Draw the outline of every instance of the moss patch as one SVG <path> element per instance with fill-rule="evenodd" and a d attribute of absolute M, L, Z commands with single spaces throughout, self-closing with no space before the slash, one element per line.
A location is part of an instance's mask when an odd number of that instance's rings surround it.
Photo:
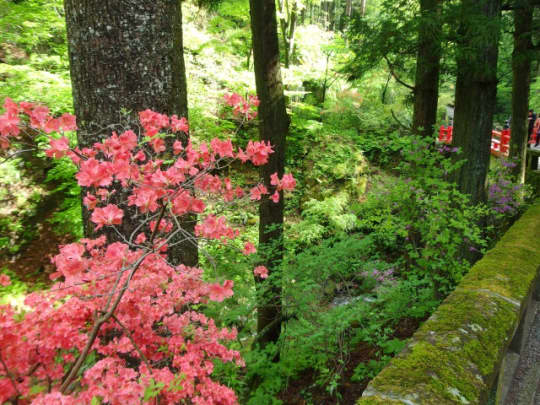
<path fill-rule="evenodd" d="M 374 398 L 370 398 L 362 399 L 361 404 L 364 405 L 401 405 L 405 404 L 402 401 L 394 400 L 387 398 L 380 398 L 372 397 Z"/>
<path fill-rule="evenodd" d="M 534 243 L 540 236 L 540 200 L 521 217 L 492 250 L 474 266 L 453 293 L 447 298 L 430 318 L 416 333 L 408 345 L 368 386 L 357 405 L 398 404 L 478 404 L 486 400 L 507 347 L 514 334 L 525 306 L 536 280 L 540 263 L 540 252 L 536 252 Z"/>
<path fill-rule="evenodd" d="M 457 290 L 474 290 L 483 289 L 520 302 L 529 292 L 530 287 L 536 277 L 536 270 L 540 261 L 540 254 L 513 247 L 500 246 L 500 249 L 491 251 L 479 262 L 478 262 L 464 279 Z"/>
<path fill-rule="evenodd" d="M 424 324 L 414 336 L 407 350 L 395 359 L 391 363 L 371 384 L 371 388 L 375 391 L 402 398 L 414 398 L 413 403 L 432 404 L 474 403 L 475 399 L 487 392 L 496 373 L 496 367 L 508 342 L 508 337 L 517 326 L 518 318 L 515 306 L 500 298 L 476 292 L 462 291 L 452 294 L 430 319 Z"/>

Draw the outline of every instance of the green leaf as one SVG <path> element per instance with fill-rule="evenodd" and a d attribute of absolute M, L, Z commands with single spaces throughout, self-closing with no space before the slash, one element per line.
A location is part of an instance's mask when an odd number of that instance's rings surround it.
<path fill-rule="evenodd" d="M 91 401 L 90 405 L 101 405 L 102 401 L 102 399 L 100 397 L 94 396 Z"/>
<path fill-rule="evenodd" d="M 160 382 L 156 383 L 154 379 L 151 379 L 149 385 L 146 387 L 143 400 L 148 401 L 153 398 L 157 397 L 165 385 L 163 382 Z"/>
<path fill-rule="evenodd" d="M 47 390 L 47 386 L 43 385 L 35 385 L 31 387 L 30 390 L 29 394 L 31 395 L 35 395 Z"/>
<path fill-rule="evenodd" d="M 181 383 L 185 378 L 186 377 L 184 373 L 179 373 L 181 374 L 177 374 L 169 386 L 168 391 L 173 392 L 178 392 L 183 390 L 183 385 L 182 387 Z"/>
<path fill-rule="evenodd" d="M 399 353 L 403 348 L 406 344 L 406 341 L 397 339 L 392 339 L 388 341 L 380 344 L 381 348 L 383 349 L 384 353 L 390 355 Z"/>

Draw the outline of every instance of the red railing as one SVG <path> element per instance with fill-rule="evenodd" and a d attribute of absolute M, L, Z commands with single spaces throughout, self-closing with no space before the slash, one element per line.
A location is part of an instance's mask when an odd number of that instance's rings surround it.
<path fill-rule="evenodd" d="M 439 130 L 439 142 L 449 144 L 452 142 L 452 138 L 453 126 L 447 126 L 449 127 L 441 126 Z"/>
<path fill-rule="evenodd" d="M 496 156 L 508 156 L 509 151 L 510 137 L 511 139 L 510 129 L 505 129 L 501 131 L 492 130 L 491 149 L 491 153 Z M 444 127 L 446 126 L 441 126 L 439 130 L 439 134 L 438 139 L 440 143 L 450 144 L 452 141 L 453 126 Z"/>

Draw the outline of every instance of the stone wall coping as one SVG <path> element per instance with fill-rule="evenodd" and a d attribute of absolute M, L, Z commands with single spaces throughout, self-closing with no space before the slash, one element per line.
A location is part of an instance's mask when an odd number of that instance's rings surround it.
<path fill-rule="evenodd" d="M 539 275 L 540 265 L 540 198 L 510 228 L 493 249 L 487 252 L 484 257 L 473 266 L 457 287 L 412 337 L 402 352 L 393 359 L 368 385 L 357 405 L 426 405 L 485 404 L 498 374 L 502 359 L 516 331 Z"/>

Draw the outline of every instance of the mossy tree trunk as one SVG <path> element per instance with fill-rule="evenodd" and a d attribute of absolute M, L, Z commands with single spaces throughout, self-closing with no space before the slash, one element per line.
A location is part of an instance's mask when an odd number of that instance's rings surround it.
<path fill-rule="evenodd" d="M 289 119 L 286 109 L 281 76 L 275 0 L 250 0 L 251 26 L 257 94 L 260 100 L 259 113 L 259 131 L 261 140 L 270 142 L 274 150 L 267 164 L 261 167 L 260 175 L 265 185 L 270 189 L 270 174 L 277 172 L 280 178 L 284 172 L 285 147 L 289 124 Z M 282 313 L 282 305 L 281 301 L 282 289 L 280 268 L 283 255 L 283 194 L 277 204 L 265 197 L 260 203 L 259 249 L 263 256 L 264 265 L 268 268 L 270 276 L 266 281 L 257 280 L 258 289 L 261 294 L 261 300 L 258 306 L 257 327 L 259 334 L 258 342 L 263 346 L 270 342 L 276 342 L 280 336 Z"/>
<path fill-rule="evenodd" d="M 528 116 L 531 68 L 533 7 L 530 0 L 516 0 L 514 11 L 514 49 L 512 55 L 512 70 L 513 74 L 512 87 L 512 115 L 510 149 L 510 157 L 516 160 L 517 164 L 514 169 L 514 173 L 521 184 L 523 184 L 525 179 L 526 159 L 526 150 L 528 138 Z"/>
<path fill-rule="evenodd" d="M 453 144 L 461 149 L 463 153 L 456 157 L 467 160 L 456 173 L 456 181 L 460 191 L 471 196 L 473 205 L 486 199 L 486 187 L 487 173 L 489 168 L 493 117 L 496 102 L 497 80 L 496 72 L 497 68 L 499 34 L 500 28 L 500 12 L 501 4 L 500 0 L 462 0 L 460 21 L 457 64 L 458 68 L 456 87 Z"/>
<path fill-rule="evenodd" d="M 413 115 L 413 129 L 424 136 L 429 137 L 433 136 L 433 132 L 436 119 L 437 110 L 441 48 L 442 24 L 440 20 L 440 0 L 420 0 L 420 18 L 418 34 L 418 45 L 416 71 L 415 85 L 414 90 L 415 97 Z"/>
<path fill-rule="evenodd" d="M 115 131 L 122 131 L 121 124 L 137 127 L 139 111 L 150 109 L 162 113 L 188 117 L 185 68 L 183 56 L 182 14 L 180 1 L 162 0 L 147 1 L 143 0 L 64 0 L 65 7 L 70 65 L 74 105 L 79 130 L 77 135 L 80 148 L 87 147 L 101 141 Z M 184 243 L 177 246 L 169 255 L 172 263 L 197 264 L 197 246 L 192 243 Z M 136 225 L 129 221 L 129 211 L 119 229 L 123 235 L 129 235 Z M 88 212 L 83 206 L 83 213 L 86 236 L 95 236 Z M 188 232 L 193 233 L 194 219 L 190 218 L 182 222 Z M 116 192 L 116 202 L 125 199 L 126 193 L 119 186 Z M 112 231 L 104 231 L 111 242 L 122 238 Z"/>

